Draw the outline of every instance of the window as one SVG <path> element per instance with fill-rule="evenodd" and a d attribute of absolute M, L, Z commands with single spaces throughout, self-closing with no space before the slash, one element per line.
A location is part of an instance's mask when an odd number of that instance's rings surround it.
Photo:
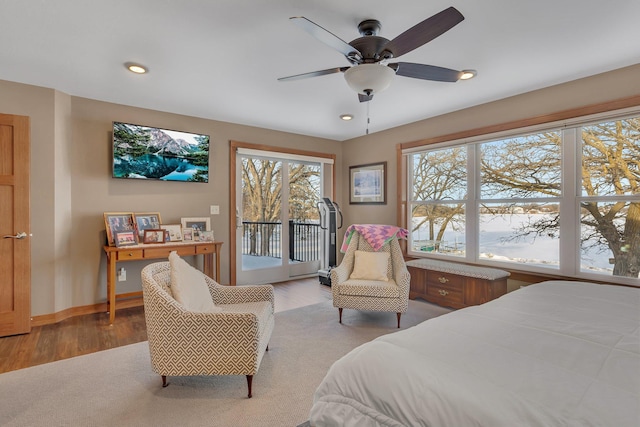
<path fill-rule="evenodd" d="M 414 232 L 412 244 L 415 251 L 445 253 L 455 256 L 465 256 L 465 211 L 467 195 L 466 149 L 462 146 L 444 149 L 418 153 L 413 156 L 413 193 L 411 209 L 411 221 Z"/>
<path fill-rule="evenodd" d="M 434 147 L 420 147 L 407 152 L 410 238 L 409 251 L 411 255 L 441 258 L 456 257 L 463 261 L 494 265 L 532 271 L 600 279 L 606 276 L 622 282 L 638 283 L 640 263 L 640 117 L 636 116 L 603 120 L 583 119 L 533 131 L 525 129 L 511 131 L 509 135 L 497 137 L 483 137 L 465 141 L 454 141 Z"/>
<path fill-rule="evenodd" d="M 477 201 L 479 226 L 479 259 L 500 260 L 504 262 L 559 268 L 559 214 L 562 191 L 561 169 L 561 133 L 556 130 L 477 144 L 480 154 L 480 193 Z"/>
<path fill-rule="evenodd" d="M 581 195 L 578 199 L 580 206 L 580 262 L 581 270 L 627 277 L 637 277 L 640 265 L 640 178 L 640 117 L 593 124 L 581 128 Z"/>

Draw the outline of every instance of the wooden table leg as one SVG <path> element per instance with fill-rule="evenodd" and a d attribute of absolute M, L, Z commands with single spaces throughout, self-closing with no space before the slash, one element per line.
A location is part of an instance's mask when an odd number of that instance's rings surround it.
<path fill-rule="evenodd" d="M 217 282 L 218 281 L 216 277 L 214 276 L 213 267 L 213 253 L 206 253 L 204 254 L 203 255 L 203 272 L 208 276 L 213 279 Z"/>
<path fill-rule="evenodd" d="M 221 245 L 217 245 L 216 247 L 215 258 L 215 265 L 216 263 L 215 272 L 215 278 L 216 282 L 220 283 L 220 259 L 221 255 L 219 250 Z"/>
<path fill-rule="evenodd" d="M 107 254 L 107 296 L 108 300 L 107 304 L 107 308 L 109 312 L 109 324 L 113 324 L 115 318 L 116 304 L 116 288 L 115 284 L 116 274 L 116 254 Z"/>

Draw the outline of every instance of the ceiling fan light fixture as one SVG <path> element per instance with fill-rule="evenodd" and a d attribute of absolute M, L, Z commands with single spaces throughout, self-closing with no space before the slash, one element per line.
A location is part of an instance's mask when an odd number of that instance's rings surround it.
<path fill-rule="evenodd" d="M 463 70 L 461 71 L 460 80 L 468 80 L 473 78 L 477 75 L 477 71 L 475 70 Z"/>
<path fill-rule="evenodd" d="M 368 95 L 376 94 L 388 88 L 395 74 L 393 69 L 385 65 L 376 63 L 374 64 L 362 64 L 351 67 L 344 72 L 345 79 L 350 87 L 359 94 Z"/>

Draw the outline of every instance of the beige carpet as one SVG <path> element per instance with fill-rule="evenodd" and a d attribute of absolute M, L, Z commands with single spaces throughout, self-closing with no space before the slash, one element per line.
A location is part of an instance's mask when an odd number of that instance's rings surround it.
<path fill-rule="evenodd" d="M 268 351 L 253 382 L 253 398 L 246 399 L 246 380 L 244 376 L 213 377 L 170 377 L 170 386 L 162 389 L 160 377 L 151 371 L 147 342 L 140 343 L 7 373 L 0 375 L 0 426 L 248 426 L 297 426 L 307 420 L 314 392 L 332 363 L 358 345 L 381 335 L 397 331 L 395 314 L 344 310 L 342 326 L 337 322 L 338 314 L 329 301 L 276 314 L 276 325 Z M 402 318 L 402 330 L 450 310 L 420 301 L 410 301 L 409 310 Z"/>

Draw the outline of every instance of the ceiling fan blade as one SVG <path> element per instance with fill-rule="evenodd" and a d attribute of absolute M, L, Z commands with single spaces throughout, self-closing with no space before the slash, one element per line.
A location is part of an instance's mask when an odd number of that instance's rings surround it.
<path fill-rule="evenodd" d="M 373 94 L 371 95 L 367 95 L 358 93 L 358 98 L 361 103 L 363 102 L 367 102 L 372 100 L 373 96 Z"/>
<path fill-rule="evenodd" d="M 337 67 L 339 68 L 334 68 L 305 73 L 284 77 L 278 79 L 278 81 L 291 81 L 296 80 L 325 75 L 337 73 L 346 71 L 350 67 Z"/>
<path fill-rule="evenodd" d="M 388 52 L 396 58 L 413 50 L 423 45 L 441 35 L 452 28 L 459 23 L 464 20 L 464 16 L 454 7 L 450 7 L 430 17 L 404 32 L 390 41 L 381 49 L 380 53 L 382 57 L 389 57 Z"/>
<path fill-rule="evenodd" d="M 396 70 L 396 75 L 420 79 L 445 82 L 454 82 L 458 81 L 463 73 L 460 71 L 431 65 L 411 63 L 399 62 L 400 63 L 389 64 L 390 67 Z"/>
<path fill-rule="evenodd" d="M 355 48 L 334 34 L 324 28 L 304 17 L 292 17 L 289 19 L 302 29 L 320 41 L 332 48 L 342 53 L 348 59 L 357 62 L 361 62 L 362 58 L 362 54 Z"/>

